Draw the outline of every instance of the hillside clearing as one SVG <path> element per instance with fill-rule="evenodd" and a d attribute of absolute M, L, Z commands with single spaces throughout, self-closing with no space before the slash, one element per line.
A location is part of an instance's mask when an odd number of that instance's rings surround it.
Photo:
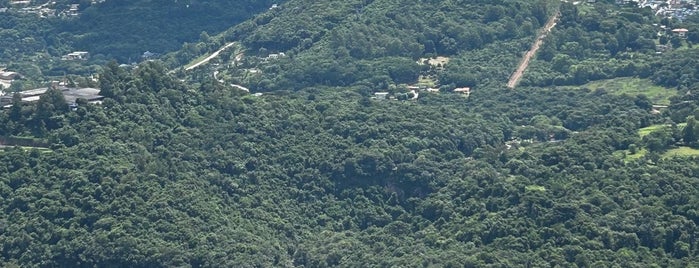
<path fill-rule="evenodd" d="M 621 77 L 623 78 L 618 78 L 593 81 L 581 86 L 583 88 L 587 88 L 594 90 L 603 89 L 610 93 L 617 95 L 627 94 L 632 96 L 639 95 L 646 95 L 654 104 L 665 105 L 670 105 L 670 97 L 674 96 L 678 93 L 676 90 L 655 85 L 649 79 L 645 79 L 630 77 Z"/>
<path fill-rule="evenodd" d="M 680 157 L 684 157 L 699 156 L 699 149 L 695 149 L 690 147 L 682 146 L 677 148 L 671 149 L 666 152 L 662 155 L 663 158 Z"/>
<path fill-rule="evenodd" d="M 661 130 L 661 129 L 670 127 L 670 125 L 666 124 L 655 124 L 657 125 L 653 125 L 639 129 L 638 132 L 639 137 L 643 138 L 645 136 L 655 131 Z M 686 126 L 688 124 L 684 123 L 679 123 L 681 124 L 677 124 L 677 126 L 680 130 Z"/>

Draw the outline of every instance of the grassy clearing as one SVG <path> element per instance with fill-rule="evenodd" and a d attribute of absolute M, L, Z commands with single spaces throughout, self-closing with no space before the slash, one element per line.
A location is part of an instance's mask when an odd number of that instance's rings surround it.
<path fill-rule="evenodd" d="M 432 88 L 436 87 L 436 83 L 437 84 L 435 80 L 429 77 L 421 75 L 418 79 L 418 81 L 417 85 L 420 86 L 424 86 Z"/>
<path fill-rule="evenodd" d="M 662 158 L 680 157 L 684 157 L 699 156 L 699 149 L 695 149 L 688 147 L 682 146 L 677 148 L 671 149 L 666 152 L 662 155 Z"/>
<path fill-rule="evenodd" d="M 638 130 L 638 135 L 642 138 L 647 135 L 651 133 L 662 129 L 668 127 L 668 125 L 650 125 L 652 126 L 645 127 Z"/>
<path fill-rule="evenodd" d="M 608 92 L 619 95 L 626 94 L 634 96 L 639 94 L 647 96 L 654 104 L 663 105 L 670 105 L 670 98 L 678 93 L 676 90 L 655 85 L 649 79 L 644 79 L 627 77 L 618 78 L 594 81 L 593 81 L 580 87 L 588 88 L 592 90 L 600 89 L 604 89 Z"/>
<path fill-rule="evenodd" d="M 665 128 L 669 128 L 670 126 L 671 125 L 663 124 L 659 124 L 657 125 L 652 125 L 638 130 L 638 135 L 642 138 L 647 135 L 653 132 L 661 130 Z M 687 124 L 688 123 L 679 123 L 681 124 L 677 124 L 678 129 L 681 131 Z"/>
<path fill-rule="evenodd" d="M 684 146 L 680 146 L 680 147 L 668 150 L 661 157 L 665 159 L 673 157 L 682 157 L 699 156 L 699 150 Z M 623 150 L 617 151 L 613 154 L 619 158 L 623 158 L 625 162 L 629 162 L 637 160 L 645 156 L 649 151 L 645 148 L 640 148 L 635 154 L 631 154 L 628 150 Z M 647 135 L 653 132 L 661 130 L 671 126 L 667 124 L 658 124 L 656 125 L 652 125 L 638 130 L 638 135 L 642 138 Z M 677 125 L 677 126 L 680 131 L 688 124 L 684 123 L 681 123 Z"/>
<path fill-rule="evenodd" d="M 634 161 L 639 159 L 645 156 L 648 152 L 648 150 L 644 148 L 643 148 L 639 150 L 634 154 L 630 154 L 630 152 L 626 151 L 625 150 L 626 154 L 624 160 L 628 162 L 629 161 Z"/>
<path fill-rule="evenodd" d="M 534 185 L 527 185 L 529 186 L 525 186 L 525 191 L 532 192 L 546 192 L 546 188 L 544 186 Z"/>

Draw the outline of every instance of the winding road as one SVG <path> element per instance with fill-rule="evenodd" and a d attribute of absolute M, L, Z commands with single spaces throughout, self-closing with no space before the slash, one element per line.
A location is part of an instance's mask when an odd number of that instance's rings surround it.
<path fill-rule="evenodd" d="M 560 12 L 556 12 L 547 22 L 530 49 L 524 56 L 515 72 L 511 76 L 507 84 L 507 87 L 514 89 L 519 82 L 524 72 L 527 68 L 531 60 L 538 50 L 543 43 L 544 39 L 550 31 L 556 24 L 560 16 Z"/>

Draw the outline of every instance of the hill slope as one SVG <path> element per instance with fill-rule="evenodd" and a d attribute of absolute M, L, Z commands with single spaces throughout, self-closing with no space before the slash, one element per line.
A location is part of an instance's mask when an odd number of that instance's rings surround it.
<path fill-rule="evenodd" d="M 12 108 L 0 111 L 0 137 L 40 139 L 49 148 L 3 147 L 0 155 L 0 266 L 41 267 L 576 267 L 699 267 L 699 180 L 699 162 L 696 156 L 666 154 L 699 146 L 699 84 L 693 79 L 682 80 L 691 91 L 672 98 L 663 113 L 652 113 L 652 103 L 643 96 L 614 95 L 602 90 L 537 87 L 502 90 L 522 51 L 527 50 L 535 36 L 497 37 L 474 48 L 458 42 L 456 52 L 439 51 L 450 59 L 443 71 L 434 66 L 441 83 L 457 86 L 476 82 L 477 88 L 467 99 L 458 94 L 421 92 L 416 100 L 371 100 L 368 93 L 377 88 L 398 91 L 399 84 L 425 71 L 400 44 L 429 44 L 399 38 L 395 53 L 380 39 L 437 31 L 443 24 L 416 23 L 424 29 L 398 27 L 390 21 L 422 14 L 418 8 L 448 14 L 444 19 L 475 27 L 466 29 L 486 38 L 500 19 L 487 24 L 484 19 L 512 13 L 517 19 L 517 3 L 525 14 L 530 1 L 444 1 L 410 1 L 318 2 L 293 0 L 222 35 L 218 40 L 236 33 L 249 49 L 239 65 L 215 64 L 239 56 L 226 50 L 209 64 L 180 74 L 189 75 L 192 83 L 181 82 L 159 61 L 141 63 L 137 68 L 122 68 L 114 62 L 103 67 L 99 85 L 106 100 L 99 106 L 82 101 L 71 111 L 59 90 L 50 90 L 34 104 L 21 105 L 15 97 Z M 309 48 L 290 41 L 265 41 L 264 34 L 303 23 L 314 29 Z M 697 62 L 674 53 L 658 62 L 659 78 L 666 79 L 684 71 L 697 71 Z M 256 90 L 271 90 L 261 95 L 244 93 L 217 79 L 258 82 Z M 370 24 L 355 22 L 357 12 L 378 22 Z M 480 12 L 466 19 L 467 7 Z M 287 56 L 257 58 L 284 51 Z M 390 10 L 401 11 L 391 19 Z"/>
<path fill-rule="evenodd" d="M 73 29 L 80 37 L 76 39 L 75 47 L 110 57 L 115 57 L 124 60 L 128 57 L 137 57 L 147 50 L 152 52 L 163 53 L 179 49 L 184 42 L 193 42 L 199 39 L 202 32 L 216 34 L 249 18 L 255 14 L 268 9 L 272 4 L 280 2 L 272 0 L 258 1 L 217 1 L 213 0 L 197 1 L 107 1 L 102 4 L 93 6 L 84 11 Z"/>
<path fill-rule="evenodd" d="M 453 65 L 472 70 L 466 74 L 461 70 L 441 73 L 439 79 L 455 86 L 471 86 L 484 81 L 505 79 L 521 53 L 535 37 L 536 30 L 545 22 L 555 6 L 555 1 L 500 1 L 497 5 L 487 1 L 414 1 L 409 4 L 400 1 L 386 0 L 370 1 L 290 1 L 273 10 L 241 24 L 226 32 L 224 36 L 229 40 L 239 40 L 247 49 L 246 55 L 251 59 L 238 68 L 261 68 L 260 75 L 244 78 L 236 74 L 237 70 L 225 70 L 241 82 L 258 91 L 281 89 L 296 89 L 316 85 L 344 86 L 361 84 L 370 87 L 385 88 L 390 84 L 411 83 L 416 82 L 420 73 L 427 71 L 424 66 L 418 66 L 417 60 L 423 57 L 444 56 L 457 58 Z M 476 70 L 469 62 L 485 55 L 500 62 L 487 67 L 504 69 Z M 257 64 L 254 56 L 265 58 L 269 54 L 284 52 L 288 57 L 266 64 Z"/>

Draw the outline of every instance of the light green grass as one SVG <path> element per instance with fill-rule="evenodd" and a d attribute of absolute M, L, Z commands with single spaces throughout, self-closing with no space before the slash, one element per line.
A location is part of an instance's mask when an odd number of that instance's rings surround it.
<path fill-rule="evenodd" d="M 699 156 L 699 151 L 698 149 L 694 149 L 689 147 L 682 146 L 677 148 L 671 149 L 665 152 L 662 156 L 663 158 L 680 157 L 684 157 Z"/>
<path fill-rule="evenodd" d="M 662 158 L 667 158 L 675 156 L 681 157 L 694 156 L 699 156 L 699 150 L 688 147 L 681 146 L 677 148 L 671 149 L 666 152 L 662 155 Z M 631 154 L 628 150 L 622 150 L 614 152 L 614 155 L 619 158 L 623 158 L 625 162 L 629 162 L 637 160 L 645 156 L 649 151 L 645 148 L 639 148 L 635 154 Z M 638 130 L 638 135 L 642 138 L 647 135 L 653 132 L 662 130 L 671 126 L 668 124 L 656 124 Z M 681 131 L 688 123 L 681 123 L 677 124 L 678 130 Z"/>
<path fill-rule="evenodd" d="M 616 95 L 627 94 L 632 96 L 639 95 L 646 95 L 654 104 L 663 105 L 670 105 L 670 97 L 675 96 L 678 92 L 674 89 L 654 85 L 651 81 L 647 79 L 628 77 L 621 77 L 623 78 L 618 78 L 594 81 L 588 83 L 582 86 L 592 90 L 603 89 L 612 94 L 618 94 Z"/>
<path fill-rule="evenodd" d="M 668 127 L 667 125 L 650 125 L 652 126 L 645 127 L 638 130 L 638 135 L 642 138 L 647 135 L 651 133 L 662 129 Z"/>
<path fill-rule="evenodd" d="M 578 5 L 577 8 L 580 16 L 586 15 L 592 11 L 594 7 L 592 5 L 584 4 L 582 5 Z"/>
<path fill-rule="evenodd" d="M 667 124 L 656 124 L 658 125 L 653 125 L 639 129 L 638 131 L 638 135 L 642 138 L 647 135 L 653 132 L 661 130 L 665 128 L 669 128 L 671 126 Z M 679 123 L 681 124 L 677 124 L 678 129 L 681 131 L 687 124 L 688 123 Z"/>
<path fill-rule="evenodd" d="M 546 190 L 547 189 L 543 186 L 535 185 L 527 185 L 529 186 L 525 186 L 525 191 L 532 191 L 545 192 Z"/>
<path fill-rule="evenodd" d="M 436 81 L 425 76 L 421 76 L 418 78 L 418 82 L 417 85 L 420 86 L 424 86 L 432 88 L 436 87 Z"/>
<path fill-rule="evenodd" d="M 648 150 L 644 148 L 638 150 L 637 151 L 635 154 L 630 154 L 630 153 L 627 149 L 626 154 L 624 160 L 628 162 L 629 161 L 634 161 L 639 159 L 645 156 L 648 152 Z"/>

